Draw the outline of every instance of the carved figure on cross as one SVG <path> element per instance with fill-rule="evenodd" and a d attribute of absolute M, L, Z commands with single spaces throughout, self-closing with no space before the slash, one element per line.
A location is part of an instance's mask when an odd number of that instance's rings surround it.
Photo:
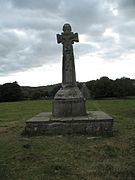
<path fill-rule="evenodd" d="M 74 42 L 79 42 L 78 35 L 78 33 L 73 33 L 71 28 L 70 24 L 64 24 L 63 28 L 63 32 L 60 34 L 62 35 L 58 34 L 57 35 L 57 42 L 58 44 L 61 43 L 63 44 L 63 55 L 62 72 L 62 84 L 63 88 L 65 87 L 72 86 L 76 86 L 76 81 L 75 66 L 74 59 L 73 46 Z"/>

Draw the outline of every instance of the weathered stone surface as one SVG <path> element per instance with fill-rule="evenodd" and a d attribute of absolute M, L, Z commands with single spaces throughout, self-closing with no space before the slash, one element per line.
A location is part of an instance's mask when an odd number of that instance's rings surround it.
<path fill-rule="evenodd" d="M 90 91 L 84 82 L 81 88 L 81 91 L 83 95 L 86 100 L 91 98 Z"/>
<path fill-rule="evenodd" d="M 83 116 L 73 117 L 54 117 L 50 114 L 52 113 L 42 113 L 31 119 L 26 121 L 26 126 L 25 131 L 26 133 L 31 135 L 42 134 L 48 135 L 67 134 L 100 134 L 111 134 L 112 132 L 113 122 L 113 118 L 101 111 L 90 111 L 92 112 L 88 112 L 87 115 Z"/>
<path fill-rule="evenodd" d="M 67 99 L 63 100 L 53 100 L 52 105 L 53 109 L 52 107 L 52 113 L 54 117 L 61 117 L 74 116 L 78 116 L 82 115 L 80 116 L 86 115 L 85 104 L 84 100 L 82 99 Z"/>
<path fill-rule="evenodd" d="M 54 98 L 55 100 L 59 99 L 63 100 L 61 99 L 81 99 L 79 98 L 84 99 L 84 96 L 83 95 L 77 86 L 76 87 L 72 87 L 62 88 L 57 92 Z"/>
<path fill-rule="evenodd" d="M 73 33 L 71 28 L 70 24 L 64 24 L 63 28 L 63 32 L 60 34 L 62 35 L 58 34 L 57 35 L 57 41 L 58 43 L 62 43 L 63 47 L 63 54 L 62 71 L 62 86 L 63 88 L 69 86 L 76 86 L 76 81 L 75 66 L 74 59 L 73 46 L 74 42 L 79 42 L 78 35 L 77 33 Z"/>
<path fill-rule="evenodd" d="M 66 88 L 62 88 L 57 92 L 53 101 L 52 102 L 52 112 L 53 116 L 66 116 L 81 116 L 86 114 L 86 110 L 84 97 L 83 96 L 81 92 L 78 87 L 68 87 Z"/>
<path fill-rule="evenodd" d="M 63 54 L 62 73 L 62 87 L 56 94 L 52 103 L 52 113 L 54 117 L 59 116 L 57 117 L 64 116 L 81 116 L 86 114 L 85 101 L 83 95 L 77 86 L 76 83 L 75 65 L 74 60 L 73 46 L 74 42 L 79 42 L 78 35 L 77 33 L 73 33 L 69 24 L 65 24 L 63 27 L 63 31 L 61 34 L 57 34 L 57 41 L 58 43 L 62 43 L 63 47 Z"/>

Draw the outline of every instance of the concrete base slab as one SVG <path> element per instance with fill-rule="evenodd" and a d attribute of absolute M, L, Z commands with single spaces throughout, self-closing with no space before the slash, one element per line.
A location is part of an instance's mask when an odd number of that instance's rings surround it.
<path fill-rule="evenodd" d="M 48 135 L 67 134 L 94 134 L 98 135 L 103 134 L 112 134 L 113 122 L 113 118 L 111 117 L 107 114 L 102 111 L 89 111 L 86 116 L 70 117 L 53 117 L 51 112 L 47 112 L 41 113 L 34 117 L 26 121 L 25 133 L 31 135 L 39 135 L 44 134 Z"/>

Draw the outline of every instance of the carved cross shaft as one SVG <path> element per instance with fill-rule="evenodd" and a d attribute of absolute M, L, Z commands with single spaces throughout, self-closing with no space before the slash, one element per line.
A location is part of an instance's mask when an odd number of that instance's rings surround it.
<path fill-rule="evenodd" d="M 57 35 L 57 42 L 58 44 L 61 43 L 63 44 L 63 55 L 62 72 L 62 82 L 63 88 L 70 86 L 76 86 L 76 81 L 75 66 L 74 59 L 73 46 L 74 42 L 79 42 L 78 35 L 78 33 L 73 33 L 71 30 L 71 26 L 69 24 L 65 24 L 63 27 L 63 32 L 60 34 L 62 35 L 58 34 Z"/>
<path fill-rule="evenodd" d="M 57 35 L 57 42 L 58 44 L 61 43 L 64 45 L 68 45 L 66 44 L 70 45 L 75 43 L 73 42 L 79 42 L 78 35 L 78 33 L 75 33 L 71 32 L 67 34 L 65 33 L 60 34 L 62 35 L 58 34 Z"/>

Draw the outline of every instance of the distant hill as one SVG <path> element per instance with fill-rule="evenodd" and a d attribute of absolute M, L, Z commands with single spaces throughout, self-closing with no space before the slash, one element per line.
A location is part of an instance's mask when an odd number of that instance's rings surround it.
<path fill-rule="evenodd" d="M 29 99 L 37 99 L 44 98 L 53 97 L 55 92 L 52 92 L 56 90 L 54 89 L 58 90 L 61 86 L 61 83 L 59 83 L 57 84 L 50 85 L 44 86 L 33 87 L 27 86 L 21 86 L 22 91 L 24 95 L 24 98 Z"/>
<path fill-rule="evenodd" d="M 135 98 L 135 79 L 132 79 L 124 77 L 119 79 L 114 80 L 110 79 L 107 77 L 101 77 L 100 79 L 88 81 L 86 82 L 77 82 L 77 86 L 81 89 L 83 84 L 85 83 L 90 92 L 90 97 L 93 98 L 114 98 L 112 97 L 118 98 L 122 98 L 126 97 Z M 33 87 L 27 86 L 19 86 L 17 82 L 12 82 L 14 83 L 6 83 L 2 85 L 0 85 L 0 102 L 6 101 L 4 99 L 4 97 L 7 97 L 6 93 L 8 93 L 8 97 L 10 97 L 6 100 L 10 102 L 11 96 L 14 97 L 14 102 L 16 99 L 16 91 L 13 90 L 11 93 L 12 88 L 11 87 L 15 84 L 17 84 L 18 88 L 20 88 L 22 94 L 18 100 L 21 99 L 27 100 L 38 99 L 49 99 L 54 97 L 56 93 L 61 87 L 61 83 L 44 86 Z M 10 88 L 7 88 L 7 86 L 10 86 Z"/>
<path fill-rule="evenodd" d="M 124 77 L 119 79 L 114 80 L 110 79 L 107 77 L 101 77 L 100 79 L 88 81 L 86 82 L 77 82 L 77 86 L 81 89 L 83 83 L 85 83 L 89 90 L 92 98 L 98 98 L 115 97 L 122 97 L 131 96 L 135 96 L 135 79 L 132 79 Z M 60 88 L 61 87 L 61 83 L 56 84 L 44 86 L 35 87 L 23 86 L 21 88 L 25 99 L 40 99 L 49 98 L 53 98 L 56 93 Z"/>

